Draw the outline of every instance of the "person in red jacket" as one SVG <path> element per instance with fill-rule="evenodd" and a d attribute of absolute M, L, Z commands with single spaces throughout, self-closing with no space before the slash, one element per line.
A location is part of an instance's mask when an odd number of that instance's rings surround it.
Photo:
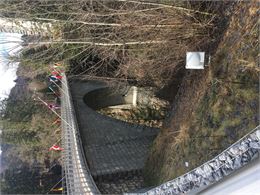
<path fill-rule="evenodd" d="M 49 148 L 49 151 L 53 150 L 56 151 L 62 151 L 64 149 L 62 148 L 57 145 L 53 145 L 53 146 Z"/>

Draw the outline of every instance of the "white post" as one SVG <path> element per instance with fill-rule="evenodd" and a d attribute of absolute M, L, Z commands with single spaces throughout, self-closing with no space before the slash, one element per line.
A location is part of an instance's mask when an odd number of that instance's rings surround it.
<path fill-rule="evenodd" d="M 137 105 L 137 87 L 134 86 L 133 89 L 133 106 L 136 107 Z"/>

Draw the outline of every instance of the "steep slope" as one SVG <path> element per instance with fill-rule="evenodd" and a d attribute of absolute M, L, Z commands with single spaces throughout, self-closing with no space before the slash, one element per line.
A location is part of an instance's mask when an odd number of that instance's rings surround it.
<path fill-rule="evenodd" d="M 156 139 L 151 149 L 150 155 L 146 165 L 145 173 L 146 177 L 146 183 L 150 185 L 154 185 L 174 178 L 188 171 L 213 157 L 235 141 L 244 135 L 258 124 L 258 110 L 259 106 L 258 97 L 258 91 L 259 87 L 258 78 L 259 68 L 256 64 L 258 53 L 257 2 L 241 2 L 234 7 L 233 14 L 230 19 L 228 28 L 214 55 L 212 57 L 212 61 L 209 67 L 202 71 L 194 70 L 185 72 L 184 78 L 173 104 L 172 114 L 170 119 Z M 188 166 L 185 166 L 185 162 L 188 162 Z"/>

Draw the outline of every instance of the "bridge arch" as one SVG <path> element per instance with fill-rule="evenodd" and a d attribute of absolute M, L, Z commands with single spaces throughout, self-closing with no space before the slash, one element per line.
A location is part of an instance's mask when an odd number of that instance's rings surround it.
<path fill-rule="evenodd" d="M 94 109 L 97 109 L 108 106 L 122 104 L 132 104 L 135 98 L 136 88 L 134 87 L 130 87 L 116 90 L 108 86 L 105 82 L 95 81 L 90 81 L 72 80 L 70 84 L 71 92 L 76 112 L 77 120 L 85 154 L 91 174 L 95 180 L 102 193 L 102 187 L 105 180 L 111 182 L 111 178 L 115 182 L 120 178 L 124 178 L 139 177 L 142 181 L 141 173 L 148 155 L 149 149 L 152 143 L 159 131 L 159 129 L 141 125 L 131 124 L 99 113 Z M 133 184 L 120 189 L 123 191 L 110 191 L 110 193 L 121 193 L 137 189 Z M 145 101 L 146 98 L 138 98 L 138 94 L 136 97 L 136 101 Z"/>
<path fill-rule="evenodd" d="M 73 137 L 78 136 L 79 143 L 77 144 L 84 147 L 84 153 L 87 157 L 87 151 L 92 154 L 96 153 L 95 159 L 90 163 L 88 158 L 88 165 L 94 162 L 100 164 L 91 168 L 93 169 L 90 172 L 87 165 L 83 170 L 88 170 L 94 177 L 106 175 L 106 167 L 112 167 L 115 174 L 119 173 L 127 167 L 120 167 L 125 163 L 120 163 L 121 160 L 131 161 L 133 159 L 123 158 L 132 156 L 118 156 L 122 159 L 115 158 L 119 157 L 112 153 L 122 154 L 118 145 L 137 140 L 144 137 L 156 135 L 151 128 L 146 129 L 145 134 L 142 128 L 134 128 L 132 132 L 120 128 L 125 127 L 124 122 L 116 120 L 117 126 L 108 126 L 110 122 L 115 120 L 97 113 L 91 108 L 85 105 L 84 96 L 86 93 L 107 87 L 105 83 L 96 81 L 87 81 L 73 80 L 70 85 L 72 90 L 74 102 L 77 112 L 79 127 L 88 127 L 80 130 L 81 138 L 86 139 L 90 142 L 81 144 L 81 140 L 77 131 L 74 132 L 76 124 L 69 125 L 69 132 L 73 131 Z M 200 166 L 181 176 L 173 180 L 169 181 L 149 190 L 145 189 L 136 192 L 143 195 L 156 194 L 169 194 L 196 193 L 201 191 L 242 167 L 258 157 L 259 159 L 260 145 L 260 125 L 214 158 Z M 70 174 L 71 171 L 74 172 L 80 171 L 80 176 L 83 172 L 75 166 L 76 170 L 70 168 L 70 164 L 65 170 L 66 174 L 66 182 L 70 175 L 73 179 L 72 184 L 77 184 L 78 187 L 68 184 L 66 184 L 72 192 L 79 191 L 83 189 L 87 192 L 78 194 L 97 194 L 99 192 L 89 173 L 83 177 L 81 176 L 77 178 L 74 174 Z M 68 99 L 62 107 L 63 112 L 62 116 L 70 116 L 76 112 L 68 106 L 69 113 L 64 112 L 64 106 L 70 105 L 70 94 L 68 91 L 67 82 L 64 78 L 65 83 L 63 87 L 69 95 L 63 94 L 63 99 Z M 76 156 L 73 156 L 72 150 L 65 150 L 69 160 L 65 163 L 73 163 L 72 158 L 78 159 L 82 158 L 82 154 L 77 150 Z M 112 166 L 109 164 L 101 164 L 109 159 L 106 155 L 112 155 L 112 161 L 117 163 Z M 141 151 L 135 151 L 131 148 L 128 148 L 122 152 L 127 153 L 130 151 L 143 155 Z M 134 161 L 140 157 L 134 156 Z M 101 168 L 99 171 L 94 168 Z M 97 140 L 92 140 L 96 136 Z M 93 175 L 93 170 L 97 175 Z M 87 111 L 88 115 L 83 114 Z M 85 123 L 83 126 L 79 123 Z M 121 188 L 125 193 L 127 191 Z M 95 180 L 98 185 L 99 181 Z M 123 134 L 119 129 L 123 130 Z M 111 178 L 115 178 L 114 174 Z"/>
<path fill-rule="evenodd" d="M 111 106 L 122 105 L 126 104 L 131 105 L 133 104 L 133 90 L 130 91 L 131 88 L 129 87 L 126 89 L 124 89 L 122 90 L 109 87 L 103 87 L 105 88 L 101 88 L 91 91 L 84 95 L 83 99 L 87 106 L 95 110 L 96 110 Z"/>

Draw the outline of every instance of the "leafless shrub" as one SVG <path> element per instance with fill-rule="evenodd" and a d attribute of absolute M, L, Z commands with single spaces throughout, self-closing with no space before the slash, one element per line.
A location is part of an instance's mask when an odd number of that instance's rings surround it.
<path fill-rule="evenodd" d="M 160 86 L 165 85 L 170 78 L 180 69 L 185 58 L 185 52 L 197 49 L 203 44 L 210 42 L 210 33 L 215 17 L 214 13 L 204 12 L 197 8 L 193 10 L 190 2 L 154 1 L 145 1 L 113 0 L 107 1 L 103 0 L 99 1 L 95 0 L 75 1 L 69 0 L 65 1 L 49 0 L 44 1 L 34 0 L 29 0 L 25 1 L 19 0 L 14 1 L 6 0 L 0 3 L 1 7 L 0 11 L 1 15 L 7 18 L 14 18 L 23 20 L 36 21 L 39 23 L 47 22 L 52 23 L 56 33 L 48 39 L 45 38 L 30 45 L 33 46 L 41 44 L 47 46 L 47 50 L 37 54 L 32 59 L 44 59 L 43 64 L 56 60 L 70 62 L 70 60 L 76 60 L 77 64 L 82 70 L 81 74 L 85 74 L 93 76 L 103 76 L 121 78 L 132 78 L 144 83 Z M 98 61 L 92 60 L 93 56 L 99 57 Z M 72 71 L 76 65 L 71 66 Z"/>

